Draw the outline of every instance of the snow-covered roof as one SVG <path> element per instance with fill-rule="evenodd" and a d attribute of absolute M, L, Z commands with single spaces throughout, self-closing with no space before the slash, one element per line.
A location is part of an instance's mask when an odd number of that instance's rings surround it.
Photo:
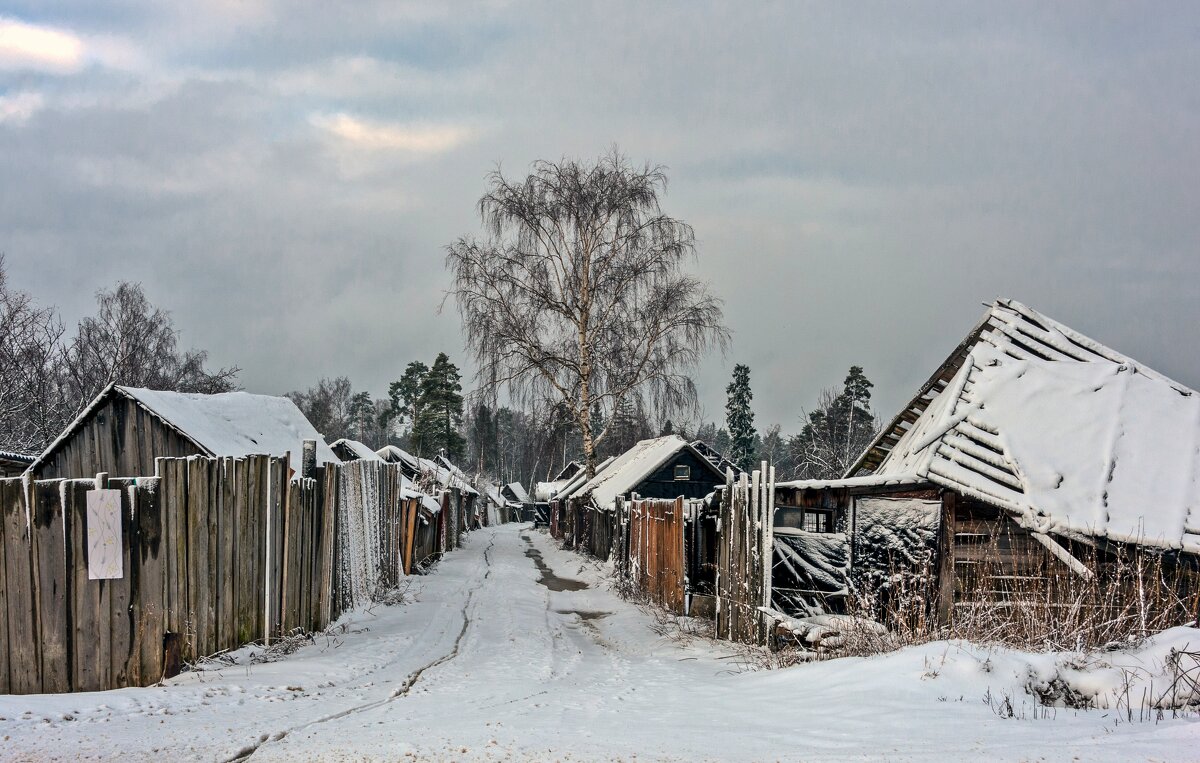
<path fill-rule="evenodd" d="M 559 500 L 564 500 L 573 496 L 581 488 L 588 483 L 586 469 L 579 472 L 573 477 L 565 482 L 553 498 Z M 594 475 L 598 477 L 616 461 L 616 457 L 609 456 L 598 464 Z"/>
<path fill-rule="evenodd" d="M 389 463 L 403 463 L 418 471 L 421 467 L 419 459 L 406 451 L 394 445 L 386 445 L 376 451 L 376 454 Z"/>
<path fill-rule="evenodd" d="M 436 461 L 415 456 L 396 446 L 387 445 L 374 452 L 381 458 L 390 463 L 404 463 L 417 475 L 427 475 L 440 486 L 445 489 L 456 488 L 467 495 L 479 495 L 462 470 L 440 455 Z"/>
<path fill-rule="evenodd" d="M 437 461 L 418 457 L 421 467 L 421 471 L 431 474 L 440 485 L 447 489 L 456 488 L 466 495 L 478 495 L 478 491 L 472 486 L 463 472 L 444 458 L 439 456 Z"/>
<path fill-rule="evenodd" d="M 417 487 L 409 478 L 401 474 L 401 497 L 406 499 L 411 498 L 418 498 L 425 509 L 435 514 L 441 511 L 441 505 L 436 499 L 421 491 Z"/>
<path fill-rule="evenodd" d="M 563 467 L 553 480 L 555 482 L 567 480 L 584 470 L 584 465 L 580 462 L 576 460 L 572 460 Z"/>
<path fill-rule="evenodd" d="M 13 462 L 23 464 L 31 464 L 36 460 L 36 456 L 9 451 L 0 450 L 0 460 Z"/>
<path fill-rule="evenodd" d="M 598 472 L 594 478 L 572 492 L 576 495 L 586 495 L 590 493 L 596 505 L 602 507 L 610 506 L 617 497 L 630 492 L 660 467 L 683 450 L 692 451 L 702 464 L 708 465 L 715 474 L 720 474 L 716 467 L 703 455 L 698 452 L 688 441 L 677 435 L 643 440 L 618 457 L 602 472 Z"/>
<path fill-rule="evenodd" d="M 530 502 L 529 496 L 524 487 L 518 481 L 505 485 L 505 489 L 508 490 L 515 500 L 521 503 L 526 503 Z"/>
<path fill-rule="evenodd" d="M 500 486 L 493 484 L 484 484 L 482 488 L 482 492 L 489 501 L 499 506 L 505 506 L 507 502 L 500 493 Z"/>
<path fill-rule="evenodd" d="M 344 448 L 353 454 L 356 459 L 368 461 L 385 461 L 382 457 L 363 443 L 359 441 L 347 438 L 342 438 L 329 445 L 336 452 L 339 447 Z"/>
<path fill-rule="evenodd" d="M 538 502 L 545 502 L 554 498 L 562 489 L 566 485 L 571 481 L 571 477 L 565 479 L 535 483 L 533 495 L 534 500 Z"/>
<path fill-rule="evenodd" d="M 109 385 L 38 459 L 33 468 L 45 461 L 110 394 L 124 395 L 152 413 L 209 456 L 240 456 L 262 454 L 281 456 L 290 451 L 290 465 L 296 473 L 301 470 L 302 440 L 316 440 L 318 464 L 341 463 L 330 447 L 294 403 L 289 398 L 238 392 L 211 394 L 173 392 Z"/>
<path fill-rule="evenodd" d="M 909 403 L 881 431 L 876 439 L 847 471 L 846 476 L 855 476 L 862 470 L 875 471 L 916 420 L 948 386 L 974 347 L 986 344 L 1015 357 L 1125 364 L 1134 367 L 1147 376 L 1157 378 L 1178 389 L 1187 388 L 1055 320 L 1011 299 L 996 299 L 988 308 L 978 323 L 921 387 Z"/>
<path fill-rule="evenodd" d="M 961 359 L 953 375 L 929 398 L 877 466 L 875 479 L 924 479 L 1009 510 L 1021 524 L 1039 533 L 1078 534 L 1200 553 L 1200 394 L 1012 301 L 997 301 L 981 324 L 985 327 Z M 1004 318 L 1003 330 L 990 328 L 996 318 Z"/>

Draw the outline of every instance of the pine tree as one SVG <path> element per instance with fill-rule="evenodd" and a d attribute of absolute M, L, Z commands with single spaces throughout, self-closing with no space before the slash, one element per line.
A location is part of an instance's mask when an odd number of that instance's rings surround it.
<path fill-rule="evenodd" d="M 726 423 L 731 443 L 727 457 L 742 470 L 751 470 L 755 457 L 755 442 L 754 415 L 750 407 L 752 396 L 750 385 L 750 370 L 748 366 L 737 364 L 734 369 L 732 382 L 727 386 Z"/>
<path fill-rule="evenodd" d="M 413 361 L 408 364 L 402 377 L 389 385 L 390 406 L 385 414 L 382 422 L 385 427 L 400 426 L 407 422 L 411 428 L 415 423 L 419 407 L 422 383 L 430 369 L 423 362 Z"/>
<path fill-rule="evenodd" d="M 369 391 L 360 391 L 351 397 L 348 411 L 350 430 L 353 434 L 353 438 L 365 443 L 369 438 L 369 433 L 372 429 L 375 410 Z"/>
<path fill-rule="evenodd" d="M 805 479 L 829 479 L 845 475 L 850 466 L 876 436 L 880 423 L 870 407 L 871 389 L 873 385 L 866 377 L 861 367 L 852 366 L 844 380 L 841 392 L 828 389 L 822 392 L 817 408 L 809 413 L 804 429 L 788 443 L 796 466 L 796 476 Z"/>
<path fill-rule="evenodd" d="M 465 452 L 465 439 L 460 431 L 463 412 L 463 399 L 460 373 L 445 353 L 440 353 L 421 381 L 411 440 L 419 455 L 429 457 L 444 449 L 451 460 L 461 459 Z"/>
<path fill-rule="evenodd" d="M 675 434 L 675 430 L 673 422 L 669 419 L 667 419 L 664 424 L 659 434 L 660 437 L 667 436 Z"/>

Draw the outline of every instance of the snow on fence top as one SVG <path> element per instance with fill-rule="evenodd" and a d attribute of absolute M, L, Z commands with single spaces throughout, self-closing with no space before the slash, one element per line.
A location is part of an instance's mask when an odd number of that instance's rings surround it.
<path fill-rule="evenodd" d="M 874 477 L 913 475 L 1010 510 L 1022 524 L 1035 532 L 1084 535 L 1200 553 L 1200 394 L 1133 363 L 1041 358 L 1016 348 L 980 342 L 970 352 L 941 395 L 932 401 L 889 453 Z"/>
<path fill-rule="evenodd" d="M 345 448 L 354 454 L 357 459 L 367 461 L 385 461 L 382 457 L 363 443 L 359 441 L 347 438 L 342 438 L 330 444 L 331 449 L 335 450 L 340 446 Z"/>

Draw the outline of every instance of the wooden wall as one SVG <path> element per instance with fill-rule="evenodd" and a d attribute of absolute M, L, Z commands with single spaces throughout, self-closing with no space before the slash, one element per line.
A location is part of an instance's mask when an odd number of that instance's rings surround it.
<path fill-rule="evenodd" d="M 92 581 L 88 575 L 87 493 L 96 487 L 95 479 L 24 481 L 18 478 L 0 479 L 0 694 L 103 690 L 152 684 L 179 671 L 182 663 L 264 638 L 275 639 L 294 630 L 316 631 L 335 621 L 342 611 L 339 535 L 344 513 L 339 499 L 346 466 L 319 467 L 315 478 L 290 480 L 286 458 L 255 457 L 158 459 L 155 477 L 107 478 L 103 487 L 121 490 L 123 577 Z M 437 518 L 458 513 L 429 516 L 414 499 L 400 499 L 398 467 L 374 463 L 369 467 L 385 487 L 375 511 L 381 522 L 369 537 L 378 543 L 379 568 L 368 573 L 387 587 L 445 548 L 436 531 L 446 528 Z"/>
<path fill-rule="evenodd" d="M 134 477 L 154 474 L 155 459 L 160 457 L 173 458 L 202 454 L 200 449 L 163 422 L 160 418 L 116 391 L 109 393 L 108 399 L 95 409 L 51 455 L 49 459 L 36 470 L 35 477 L 39 479 L 66 478 L 91 478 L 102 472 L 115 476 Z"/>

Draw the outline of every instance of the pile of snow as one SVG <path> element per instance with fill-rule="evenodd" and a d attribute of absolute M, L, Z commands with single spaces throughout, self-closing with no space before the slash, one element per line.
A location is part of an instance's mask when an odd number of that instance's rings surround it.
<path fill-rule="evenodd" d="M 849 638 L 856 634 L 865 634 L 878 639 L 885 638 L 888 632 L 884 626 L 874 621 L 849 615 L 825 614 L 794 618 L 767 608 L 759 608 L 774 620 L 777 634 L 786 634 L 798 644 L 805 648 L 820 651 L 836 650 L 845 646 Z"/>

